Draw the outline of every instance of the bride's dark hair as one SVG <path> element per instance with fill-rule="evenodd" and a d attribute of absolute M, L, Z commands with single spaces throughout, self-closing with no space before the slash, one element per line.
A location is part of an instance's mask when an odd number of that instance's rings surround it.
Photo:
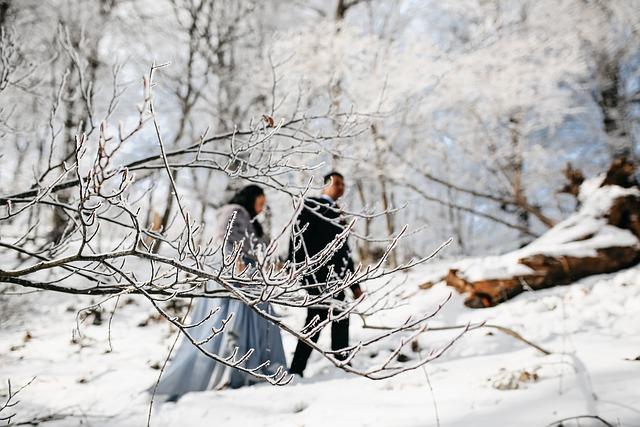
<path fill-rule="evenodd" d="M 264 195 L 264 190 L 258 185 L 251 184 L 251 185 L 246 186 L 240 190 L 230 199 L 229 204 L 236 204 L 245 208 L 248 212 L 252 220 L 254 219 L 257 214 L 255 210 L 255 201 L 259 196 Z M 263 233 L 262 227 L 257 220 L 252 221 L 255 231 L 257 237 L 262 237 Z"/>

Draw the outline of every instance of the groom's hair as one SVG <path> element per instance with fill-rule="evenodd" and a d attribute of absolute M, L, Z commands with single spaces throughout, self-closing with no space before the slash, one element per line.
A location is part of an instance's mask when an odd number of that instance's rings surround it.
<path fill-rule="evenodd" d="M 325 185 L 330 183 L 332 178 L 335 177 L 336 177 L 340 178 L 344 180 L 344 176 L 340 173 L 336 171 L 331 171 L 331 172 L 324 176 L 324 183 Z"/>

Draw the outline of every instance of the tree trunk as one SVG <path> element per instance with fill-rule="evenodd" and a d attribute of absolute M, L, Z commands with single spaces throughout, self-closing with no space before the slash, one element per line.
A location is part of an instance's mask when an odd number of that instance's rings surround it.
<path fill-rule="evenodd" d="M 462 293 L 470 293 L 464 304 L 474 308 L 490 307 L 511 298 L 525 290 L 536 290 L 558 285 L 565 285 L 587 276 L 613 272 L 630 267 L 640 262 L 640 221 L 640 197 L 636 194 L 628 194 L 614 198 L 607 213 L 602 217 L 611 226 L 624 230 L 628 230 L 637 237 L 636 243 L 629 246 L 614 245 L 595 248 L 596 256 L 580 256 L 556 254 L 552 255 L 541 253 L 529 255 L 518 259 L 517 263 L 529 267 L 533 272 L 528 274 L 518 275 L 512 277 L 470 280 L 465 279 L 464 273 L 455 268 L 450 270 L 446 278 L 446 283 Z M 625 159 L 617 159 L 612 164 L 601 186 L 616 186 L 624 188 L 639 188 L 635 178 L 635 166 Z M 574 246 L 592 238 L 594 234 L 582 235 L 587 232 L 576 236 L 572 242 L 564 242 Z M 559 233 L 567 233 L 566 227 L 580 227 L 580 224 L 572 225 L 569 221 Z M 555 232 L 553 228 L 549 233 Z"/>
<path fill-rule="evenodd" d="M 0 28 L 5 28 L 5 27 L 11 4 L 11 0 L 0 0 Z"/>
<path fill-rule="evenodd" d="M 371 246 L 371 242 L 367 239 L 364 239 L 358 242 L 357 247 L 359 257 L 360 261 L 364 264 L 369 264 L 373 262 L 374 257 Z M 358 195 L 363 209 L 367 206 L 366 194 L 362 180 L 358 179 L 355 184 Z M 370 232 L 372 219 L 367 216 L 364 220 L 364 236 L 369 236 Z"/>

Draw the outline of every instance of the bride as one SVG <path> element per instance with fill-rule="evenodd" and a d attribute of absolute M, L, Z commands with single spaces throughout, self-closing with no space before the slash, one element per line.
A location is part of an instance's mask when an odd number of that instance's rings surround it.
<path fill-rule="evenodd" d="M 209 315 L 213 309 L 220 308 L 207 321 L 188 330 L 195 340 L 205 340 L 211 333 L 212 328 L 220 328 L 222 320 L 226 319 L 233 314 L 223 331 L 201 346 L 206 350 L 224 357 L 229 357 L 237 346 L 237 356 L 241 356 L 251 349 L 255 350 L 243 364 L 248 368 L 253 368 L 269 360 L 269 365 L 262 368 L 261 374 L 274 374 L 279 367 L 286 368 L 286 362 L 279 329 L 243 303 L 235 299 L 227 298 L 201 298 L 196 303 L 191 318 L 191 323 L 197 323 Z M 256 378 L 248 374 L 216 362 L 196 349 L 190 341 L 183 339 L 167 372 L 157 386 L 156 394 L 167 395 L 169 401 L 175 401 L 187 392 L 228 388 L 237 388 L 257 382 Z M 269 244 L 260 224 L 255 218 L 266 206 L 266 198 L 263 189 L 256 185 L 249 185 L 240 190 L 230 201 L 219 210 L 217 219 L 216 236 L 219 242 L 224 239 L 229 221 L 235 212 L 236 217 L 226 243 L 225 253 L 230 254 L 233 248 L 234 243 L 243 241 L 241 257 L 244 264 L 250 268 L 256 264 L 255 247 Z M 273 314 L 273 308 L 267 303 L 261 303 L 259 308 Z"/>

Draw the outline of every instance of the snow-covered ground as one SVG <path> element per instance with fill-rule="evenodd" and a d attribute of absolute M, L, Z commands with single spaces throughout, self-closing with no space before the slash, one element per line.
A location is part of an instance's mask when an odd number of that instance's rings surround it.
<path fill-rule="evenodd" d="M 236 390 L 214 391 L 188 394 L 176 403 L 155 403 L 150 424 L 157 426 L 196 426 L 253 425 L 280 426 L 370 425 L 381 426 L 544 426 L 566 417 L 598 415 L 614 425 L 640 426 L 640 360 L 632 360 L 640 357 L 640 266 L 619 273 L 588 278 L 570 286 L 524 294 L 492 309 L 474 310 L 462 306 L 463 297 L 456 294 L 432 323 L 432 327 L 482 321 L 508 327 L 553 353 L 547 356 L 496 330 L 483 328 L 469 332 L 443 356 L 422 368 L 385 381 L 368 380 L 341 372 L 314 353 L 304 379 L 282 388 L 263 384 Z M 0 339 L 0 378 L 4 395 L 8 378 L 16 388 L 35 377 L 34 381 L 18 395 L 19 402 L 13 409 L 16 423 L 42 417 L 53 418 L 43 426 L 146 426 L 149 398 L 144 390 L 153 384 L 158 374 L 157 366 L 165 358 L 174 336 L 167 324 L 150 322 L 146 327 L 136 326 L 153 312 L 141 298 L 120 306 L 111 325 L 112 351 L 108 351 L 108 312 L 102 325 L 81 324 L 82 338 L 72 341 L 77 309 L 90 304 L 88 298 L 46 294 L 34 294 L 24 297 L 11 297 L 12 313 L 2 304 Z M 376 324 L 391 324 L 407 316 L 432 309 L 452 291 L 441 283 L 425 291 L 416 287 L 441 266 L 431 265 L 409 273 L 404 286 L 410 296 L 402 307 L 376 319 Z M 429 332 L 403 354 L 413 360 L 446 342 L 453 332 Z M 354 363 L 362 365 L 384 358 L 392 346 L 386 343 L 370 350 Z M 377 332 L 362 329 L 360 319 L 352 318 L 352 341 Z M 603 425 L 594 419 L 580 419 L 562 425 Z M 285 348 L 290 358 L 296 341 L 285 335 Z M 302 314 L 286 314 L 298 323 Z M 328 345 L 329 335 L 326 331 L 320 341 Z"/>

